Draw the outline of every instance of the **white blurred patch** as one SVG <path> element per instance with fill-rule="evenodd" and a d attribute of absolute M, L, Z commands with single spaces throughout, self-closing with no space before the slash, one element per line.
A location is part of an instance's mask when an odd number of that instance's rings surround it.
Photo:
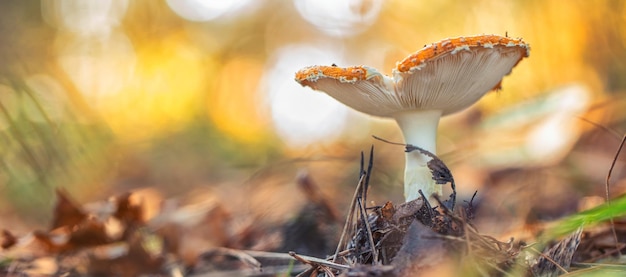
<path fill-rule="evenodd" d="M 55 27 L 83 36 L 98 34 L 106 34 L 110 32 L 111 28 L 119 25 L 128 7 L 128 0 L 101 0 L 95 1 L 73 0 L 56 0 L 54 1 L 41 1 L 41 9 L 44 20 L 49 24 Z"/>
<path fill-rule="evenodd" d="M 550 114 L 528 133 L 525 147 L 526 146 L 531 157 L 537 160 L 554 159 L 562 159 L 574 145 L 580 135 L 579 120 L 578 116 L 583 113 L 590 104 L 591 97 L 586 89 L 581 86 L 568 86 L 551 96 L 549 100 L 554 107 L 554 113 Z"/>
<path fill-rule="evenodd" d="M 58 56 L 58 60 L 61 67 L 68 75 L 80 91 L 85 95 L 88 102 L 92 107 L 98 107 L 102 97 L 116 94 L 130 81 L 135 69 L 136 63 L 136 54 L 134 48 L 126 35 L 120 32 L 113 32 L 108 36 L 97 39 L 91 39 L 77 38 L 65 40 L 60 40 L 60 44 Z"/>
<path fill-rule="evenodd" d="M 179 16 L 187 20 L 200 22 L 213 20 L 225 15 L 237 13 L 239 11 L 244 7 L 249 6 L 253 2 L 250 0 L 167 0 L 168 6 Z"/>
<path fill-rule="evenodd" d="M 272 67 L 268 69 L 264 78 L 273 122 L 279 136 L 290 146 L 296 148 L 305 147 L 316 142 L 323 141 L 327 142 L 335 140 L 341 133 L 346 123 L 348 108 L 324 93 L 311 90 L 310 88 L 304 88 L 295 81 L 295 72 L 303 67 L 320 64 L 342 63 L 342 57 L 338 53 L 343 52 L 336 46 L 325 46 L 317 47 L 306 45 L 293 45 L 278 49 L 270 63 Z"/>
<path fill-rule="evenodd" d="M 299 14 L 307 21 L 317 27 L 320 31 L 333 36 L 353 36 L 363 32 L 375 23 L 380 13 L 383 2 L 382 0 L 347 0 L 343 1 L 331 0 L 295 0 L 295 6 Z"/>
<path fill-rule="evenodd" d="M 481 131 L 479 135 L 478 156 L 482 164 L 494 168 L 498 168 L 514 166 L 542 166 L 551 165 L 559 162 L 567 155 L 581 135 L 580 117 L 591 104 L 592 99 L 589 90 L 584 86 L 576 84 L 557 89 L 545 96 L 522 103 L 501 112 L 486 119 L 481 127 Z"/>

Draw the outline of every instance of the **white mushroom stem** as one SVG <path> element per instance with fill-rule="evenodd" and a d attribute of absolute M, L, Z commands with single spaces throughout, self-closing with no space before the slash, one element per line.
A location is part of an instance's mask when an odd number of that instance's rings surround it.
<path fill-rule="evenodd" d="M 419 147 L 436 155 L 436 141 L 438 125 L 442 112 L 441 110 L 415 110 L 413 111 L 407 111 L 395 114 L 394 116 L 404 135 L 405 143 Z M 426 163 L 431 159 L 418 151 L 406 152 L 406 156 L 404 182 L 404 195 L 407 202 L 416 199 L 420 197 L 419 190 L 421 189 L 424 195 L 429 198 L 435 193 L 441 196 L 442 192 L 442 186 L 435 184 L 432 175 Z"/>
<path fill-rule="evenodd" d="M 511 72 L 512 68 L 529 55 L 530 47 L 524 40 L 494 35 L 479 35 L 466 37 L 450 38 L 429 45 L 398 62 L 392 72 L 392 76 L 385 76 L 375 69 L 365 66 L 340 67 L 336 66 L 314 66 L 303 68 L 296 73 L 296 81 L 302 85 L 325 92 L 332 97 L 358 111 L 375 116 L 394 117 L 402 129 L 406 143 L 416 146 L 435 154 L 436 150 L 436 135 L 439 119 L 442 115 L 455 113 L 469 107 L 489 91 L 500 88 L 503 77 Z M 420 189 L 431 201 L 433 192 L 441 195 L 443 186 L 435 184 L 427 164 L 431 160 L 417 151 L 406 153 L 405 181 L 405 197 L 407 201 L 418 199 Z"/>

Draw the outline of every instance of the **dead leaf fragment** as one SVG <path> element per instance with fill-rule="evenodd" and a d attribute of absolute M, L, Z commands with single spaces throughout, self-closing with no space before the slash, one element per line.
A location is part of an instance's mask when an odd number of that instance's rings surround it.
<path fill-rule="evenodd" d="M 56 189 L 57 198 L 57 202 L 54 209 L 54 216 L 50 230 L 53 230 L 65 226 L 73 226 L 77 225 L 81 222 L 86 219 L 87 215 L 78 204 L 73 201 L 66 192 L 60 189 Z"/>
<path fill-rule="evenodd" d="M 583 227 L 579 227 L 579 229 L 550 248 L 548 249 L 537 259 L 537 263 L 532 266 L 531 270 L 535 276 L 558 276 L 564 273 L 566 273 L 570 266 L 573 256 L 581 241 Z"/>
<path fill-rule="evenodd" d="M 17 243 L 17 238 L 11 233 L 7 230 L 4 230 L 3 228 L 2 232 L 1 245 L 2 249 L 7 249 L 13 246 Z"/>
<path fill-rule="evenodd" d="M 404 238 L 403 245 L 392 262 L 395 267 L 397 276 L 414 276 L 416 272 L 420 272 L 420 276 L 432 276 L 426 272 L 435 272 L 437 268 L 446 264 L 448 259 L 448 251 L 442 238 L 429 227 L 416 220 L 410 226 Z"/>

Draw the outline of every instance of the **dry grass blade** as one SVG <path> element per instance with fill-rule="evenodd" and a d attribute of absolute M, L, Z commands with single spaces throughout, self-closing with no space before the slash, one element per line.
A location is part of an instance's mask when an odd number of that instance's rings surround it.
<path fill-rule="evenodd" d="M 348 240 L 349 234 L 351 234 L 353 230 L 353 225 L 352 223 L 354 219 L 353 217 L 357 202 L 357 200 L 361 185 L 363 184 L 364 176 L 362 175 L 358 183 L 357 187 L 353 196 L 349 210 L 339 242 L 335 253 L 332 260 L 335 263 L 340 251 L 345 248 L 345 245 Z"/>
<path fill-rule="evenodd" d="M 207 255 L 221 255 L 234 257 L 241 261 L 245 264 L 255 269 L 260 270 L 263 265 L 251 255 L 245 251 L 234 249 L 220 247 L 213 250 L 204 254 Z"/>
<path fill-rule="evenodd" d="M 610 180 L 612 173 L 613 170 L 617 160 L 626 140 L 626 135 L 624 135 L 619 146 L 613 159 L 606 178 L 605 184 L 605 188 L 607 205 L 610 207 L 611 203 L 610 198 Z M 619 242 L 617 234 L 613 217 L 611 217 L 610 220 L 611 232 L 612 230 L 615 246 L 615 248 L 618 252 L 619 254 L 620 249 Z"/>
<path fill-rule="evenodd" d="M 33 168 L 39 183 L 46 187 L 50 187 L 50 183 L 44 174 L 45 168 L 37 158 L 37 156 L 32 148 L 27 142 L 27 135 L 24 134 L 23 128 L 20 127 L 11 116 L 6 107 L 0 101 L 0 113 L 4 118 L 6 122 L 8 122 L 11 127 L 12 132 L 11 134 L 19 144 L 25 155 L 24 155 L 29 165 Z"/>
<path fill-rule="evenodd" d="M 375 246 L 371 227 L 368 220 L 367 219 L 367 214 L 366 209 L 363 204 L 361 200 L 362 199 L 359 199 L 358 204 L 360 211 L 362 222 L 362 223 L 365 227 L 367 231 L 367 235 L 373 258 L 373 264 L 376 265 L 380 264 L 378 250 Z"/>
<path fill-rule="evenodd" d="M 346 244 L 354 228 L 354 216 L 357 211 L 357 204 L 360 207 L 358 211 L 366 218 L 366 212 L 360 210 L 365 208 L 360 204 L 365 201 L 370 177 L 373 164 L 373 154 L 374 148 L 372 145 L 370 152 L 367 171 L 364 170 L 364 156 L 361 151 L 360 170 L 360 175 L 358 183 L 352 198 L 351 203 L 340 239 L 332 259 L 332 262 L 336 262 L 340 252 L 345 250 Z"/>
<path fill-rule="evenodd" d="M 345 270 L 350 269 L 350 266 L 343 265 L 332 262 L 317 258 L 303 255 L 299 255 L 292 251 L 291 250 L 288 255 L 293 258 L 300 262 L 310 265 L 315 266 L 322 266 L 338 270 Z"/>
<path fill-rule="evenodd" d="M 367 236 L 373 257 L 373 264 L 376 265 L 380 263 L 378 259 L 379 255 L 377 250 L 375 246 L 371 227 L 368 220 L 368 215 L 366 209 L 366 202 L 368 190 L 367 189 L 369 185 L 370 172 L 373 166 L 373 145 L 370 150 L 370 155 L 369 159 L 368 170 L 364 171 L 362 166 L 363 162 L 363 153 L 361 153 L 361 174 L 365 176 L 365 178 L 360 178 L 363 184 L 359 185 L 360 189 L 360 197 L 357 198 L 357 205 L 359 209 L 359 215 L 361 222 L 365 227 L 367 231 Z"/>

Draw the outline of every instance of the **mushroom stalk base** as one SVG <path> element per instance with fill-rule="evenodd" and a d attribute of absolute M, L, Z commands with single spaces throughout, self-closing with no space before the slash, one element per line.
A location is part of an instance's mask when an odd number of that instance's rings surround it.
<path fill-rule="evenodd" d="M 406 202 L 416 199 L 420 197 L 419 190 L 421 189 L 424 196 L 428 199 L 430 203 L 436 203 L 434 198 L 432 196 L 433 194 L 442 195 L 442 186 L 435 183 L 432 178 L 432 174 L 427 166 L 418 166 L 411 168 L 405 168 L 405 176 L 404 191 Z"/>
<path fill-rule="evenodd" d="M 436 137 L 439 120 L 441 116 L 441 111 L 437 110 L 428 110 L 424 111 L 415 111 L 405 112 L 393 115 L 402 130 L 405 139 L 405 143 L 419 147 L 436 155 Z M 418 151 L 412 151 L 405 154 L 406 161 L 405 165 L 404 186 L 404 195 L 407 202 L 416 199 L 420 197 L 419 190 L 421 189 L 424 195 L 432 202 L 432 194 L 442 195 L 442 186 L 435 184 L 430 171 L 426 164 L 432 159 L 422 154 Z"/>

